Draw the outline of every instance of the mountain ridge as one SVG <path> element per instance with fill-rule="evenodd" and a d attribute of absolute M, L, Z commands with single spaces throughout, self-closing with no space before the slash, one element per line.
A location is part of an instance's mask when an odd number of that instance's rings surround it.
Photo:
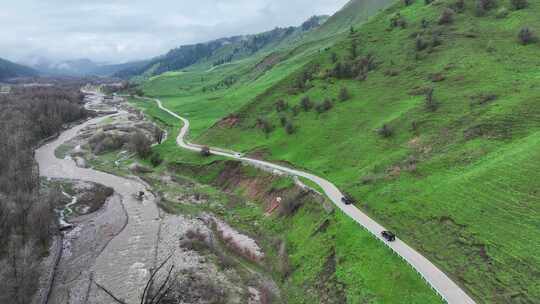
<path fill-rule="evenodd" d="M 240 35 L 221 38 L 202 43 L 182 45 L 169 51 L 165 54 L 154 58 L 147 64 L 138 68 L 119 71 L 115 76 L 126 78 L 143 75 L 152 76 L 158 75 L 165 72 L 178 70 L 202 63 L 209 67 L 214 67 L 247 57 L 266 49 L 271 48 L 279 48 L 281 44 L 285 44 L 292 39 L 298 39 L 303 35 L 319 27 L 327 20 L 328 16 L 323 15 L 319 16 L 313 16 L 298 26 L 278 27 L 272 30 L 256 34 Z"/>
<path fill-rule="evenodd" d="M 0 58 L 0 80 L 5 80 L 10 78 L 23 77 L 29 77 L 38 76 L 38 72 L 32 68 L 22 65 Z"/>

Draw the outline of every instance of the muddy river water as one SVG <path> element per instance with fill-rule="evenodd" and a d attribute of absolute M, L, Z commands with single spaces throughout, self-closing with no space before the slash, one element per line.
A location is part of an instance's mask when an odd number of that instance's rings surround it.
<path fill-rule="evenodd" d="M 98 183 L 113 188 L 116 193 L 95 216 L 86 220 L 84 225 L 77 227 L 68 234 L 81 233 L 81 229 L 94 230 L 93 239 L 87 242 L 84 237 L 78 238 L 80 243 L 78 250 L 84 252 L 64 252 L 62 258 L 65 264 L 73 264 L 71 268 L 65 265 L 60 265 L 63 270 L 55 279 L 49 303 L 117 303 L 97 287 L 94 281 L 114 292 L 116 296 L 130 303 L 140 303 L 139 298 L 150 270 L 154 266 L 160 222 L 158 208 L 155 203 L 155 199 L 141 181 L 120 177 L 90 169 L 78 168 L 73 160 L 56 158 L 54 152 L 63 143 L 76 136 L 79 131 L 106 118 L 100 117 L 88 121 L 64 132 L 55 140 L 39 148 L 35 154 L 39 167 L 41 176 L 56 179 L 67 179 L 80 180 Z M 134 195 L 142 190 L 148 195 L 141 201 Z"/>

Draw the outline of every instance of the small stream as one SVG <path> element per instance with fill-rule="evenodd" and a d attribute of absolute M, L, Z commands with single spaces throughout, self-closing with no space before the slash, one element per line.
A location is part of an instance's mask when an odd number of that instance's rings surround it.
<path fill-rule="evenodd" d="M 71 207 L 77 204 L 78 200 L 77 196 L 72 196 L 67 193 L 63 190 L 62 193 L 65 197 L 71 199 L 71 202 L 65 205 L 63 209 L 57 211 L 59 215 L 59 221 L 60 229 L 70 228 L 73 226 L 66 219 L 68 218 L 67 217 L 74 213 Z"/>

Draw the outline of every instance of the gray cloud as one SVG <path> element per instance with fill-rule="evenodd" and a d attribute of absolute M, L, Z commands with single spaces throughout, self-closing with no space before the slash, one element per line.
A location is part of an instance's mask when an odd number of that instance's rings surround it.
<path fill-rule="evenodd" d="M 155 56 L 181 44 L 200 42 L 231 35 L 255 33 L 271 29 L 277 26 L 297 25 L 314 14 L 332 14 L 345 4 L 346 0 L 160 0 L 18 0 L 2 4 L 0 12 L 0 57 L 21 61 L 37 55 L 58 59 L 90 58 L 97 61 L 118 62 Z"/>

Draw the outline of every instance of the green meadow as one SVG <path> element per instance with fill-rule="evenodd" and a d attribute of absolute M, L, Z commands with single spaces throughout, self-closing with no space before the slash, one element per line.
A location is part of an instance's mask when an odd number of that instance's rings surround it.
<path fill-rule="evenodd" d="M 409 244 L 420 251 L 447 273 L 480 303 L 536 303 L 540 297 L 540 240 L 540 113 L 540 43 L 522 44 L 518 39 L 519 31 L 526 26 L 540 35 L 540 1 L 530 0 L 527 9 L 513 10 L 509 1 L 494 1 L 497 5 L 480 17 L 473 0 L 466 1 L 462 11 L 456 9 L 451 23 L 439 24 L 440 15 L 448 7 L 455 7 L 455 1 L 437 0 L 428 5 L 419 0 L 408 6 L 398 2 L 354 28 L 321 40 L 315 39 L 294 47 L 255 57 L 211 70 L 193 68 L 181 73 L 167 74 L 149 79 L 143 86 L 145 94 L 161 98 L 167 107 L 189 119 L 192 125 L 191 139 L 195 142 L 257 155 L 276 162 L 286 162 L 325 177 L 358 199 L 358 207 L 395 232 Z M 329 73 L 335 66 L 334 58 L 343 64 L 350 64 L 353 43 L 357 47 L 356 61 L 372 56 L 372 66 L 364 79 L 334 76 Z M 196 163 L 202 160 L 195 155 L 179 151 L 169 139 L 159 150 L 167 161 Z M 357 227 L 338 217 L 334 242 L 345 245 Z M 333 106 L 328 111 L 296 110 L 307 95 L 315 106 L 329 98 Z M 365 240 L 343 248 L 378 252 L 382 246 Z M 148 114 L 173 126 L 178 122 L 171 121 L 151 105 L 145 104 Z M 311 78 L 300 89 L 297 82 L 308 71 Z M 349 93 L 350 99 L 341 102 L 338 95 L 344 87 Z M 260 126 L 261 119 L 273 126 L 271 132 L 265 133 Z M 288 109 L 277 111 L 276 102 L 282 98 L 288 105 Z M 407 24 L 404 28 L 390 26 L 398 18 Z M 293 126 L 293 132 L 289 132 L 280 124 L 283 119 Z M 433 103 L 426 104 L 428 89 L 433 89 Z M 362 258 L 344 263 L 353 270 Z M 234 123 L 224 124 L 222 118 L 233 117 Z"/>

